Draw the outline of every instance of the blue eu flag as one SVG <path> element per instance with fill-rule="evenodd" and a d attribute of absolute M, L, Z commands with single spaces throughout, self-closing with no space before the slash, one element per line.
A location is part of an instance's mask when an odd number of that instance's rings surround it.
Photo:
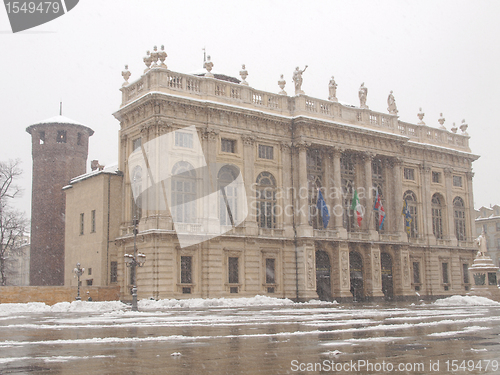
<path fill-rule="evenodd" d="M 321 190 L 319 190 L 318 193 L 317 207 L 321 215 L 323 222 L 324 228 L 326 229 L 327 228 L 330 217 L 329 211 L 325 201 L 322 194 Z"/>

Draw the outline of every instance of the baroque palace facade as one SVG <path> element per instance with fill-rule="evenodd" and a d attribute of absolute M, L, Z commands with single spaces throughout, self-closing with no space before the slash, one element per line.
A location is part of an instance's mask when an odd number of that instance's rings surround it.
<path fill-rule="evenodd" d="M 336 98 L 336 85 L 331 81 L 329 101 L 306 96 L 301 90 L 302 71 L 296 70 L 294 77 L 296 95 L 288 96 L 281 81 L 279 94 L 257 90 L 248 85 L 244 66 L 240 80 L 211 72 L 213 64 L 208 58 L 205 74 L 184 74 L 169 70 L 164 63 L 165 56 L 155 52 L 145 58 L 147 69 L 138 80 L 128 83 L 130 72 L 123 71 L 122 105 L 114 115 L 120 122 L 118 171 L 115 177 L 122 182 L 111 210 L 119 212 L 120 220 L 100 227 L 115 235 L 102 245 L 107 254 L 88 258 L 86 266 L 103 269 L 100 285 L 121 285 L 122 300 L 130 300 L 131 274 L 124 261 L 124 254 L 133 254 L 134 245 L 147 258 L 144 266 L 137 269 L 138 298 L 246 297 L 260 294 L 302 301 L 316 299 L 346 301 L 353 300 L 403 299 L 419 296 L 441 296 L 467 293 L 470 286 L 468 271 L 477 250 L 472 242 L 475 236 L 471 165 L 478 157 L 470 152 L 465 123 L 460 132 L 426 126 L 421 112 L 419 125 L 399 121 L 393 97 L 387 114 L 368 109 L 363 84 L 360 90 L 360 107 L 340 104 Z M 183 172 L 168 182 L 171 202 L 187 202 L 181 210 L 140 204 L 132 192 L 149 178 L 145 170 L 130 169 L 131 155 L 162 135 L 176 131 L 175 148 L 193 148 L 192 138 L 182 138 L 182 130 L 194 126 L 198 136 L 207 164 L 222 166 L 212 174 L 220 187 L 226 173 L 225 165 L 237 166 L 244 182 L 247 205 L 243 208 L 236 189 L 217 195 L 233 211 L 247 211 L 246 220 L 212 239 L 184 247 L 180 247 L 175 228 L 195 232 L 206 206 L 190 202 L 189 194 L 198 188 L 203 172 L 180 159 L 172 168 L 181 168 Z M 67 218 L 79 219 L 81 212 L 92 209 L 77 204 L 78 189 L 108 189 L 106 183 L 84 186 L 80 181 L 91 181 L 100 171 L 94 171 L 86 178 L 78 178 L 71 184 L 73 200 L 67 202 Z M 66 233 L 66 253 L 79 254 L 78 237 L 81 226 L 75 226 L 74 233 Z M 318 189 L 322 192 L 331 217 L 326 228 L 317 209 Z M 354 191 L 358 193 L 365 215 L 359 227 L 351 207 Z M 376 192 L 380 195 L 386 216 L 381 229 L 378 224 L 378 213 L 373 211 Z M 413 219 L 407 229 L 402 210 L 405 199 Z M 77 256 L 67 255 L 66 275 L 70 274 Z M 230 225 L 226 211 L 220 208 L 218 220 L 223 224 Z M 134 219 L 138 219 L 138 235 L 134 237 Z M 162 192 L 150 190 L 148 194 L 158 196 Z"/>

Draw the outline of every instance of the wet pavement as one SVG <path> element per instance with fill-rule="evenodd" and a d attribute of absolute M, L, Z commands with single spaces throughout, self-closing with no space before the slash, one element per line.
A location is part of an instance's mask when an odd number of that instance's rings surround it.
<path fill-rule="evenodd" d="M 135 313 L 128 311 L 94 312 L 26 312 L 0 316 L 0 374 L 270 374 L 384 374 L 395 372 L 402 374 L 500 374 L 500 306 L 440 306 L 433 304 L 393 304 L 316 305 L 300 304 L 276 306 L 148 310 Z"/>

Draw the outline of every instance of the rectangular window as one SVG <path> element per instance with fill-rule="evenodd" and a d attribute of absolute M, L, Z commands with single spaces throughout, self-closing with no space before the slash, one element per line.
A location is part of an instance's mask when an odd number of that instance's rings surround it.
<path fill-rule="evenodd" d="M 496 222 L 496 231 L 500 231 L 500 222 Z"/>
<path fill-rule="evenodd" d="M 83 145 L 83 138 L 82 133 L 78 133 L 77 136 L 77 145 Z"/>
<path fill-rule="evenodd" d="M 93 284 L 93 279 L 87 279 L 86 281 L 86 285 L 88 286 L 92 286 Z"/>
<path fill-rule="evenodd" d="M 92 275 L 92 268 L 88 268 L 88 275 Z"/>
<path fill-rule="evenodd" d="M 222 152 L 231 153 L 235 153 L 236 146 L 236 142 L 235 140 L 225 139 L 221 139 L 221 150 Z"/>
<path fill-rule="evenodd" d="M 176 131 L 175 134 L 175 146 L 183 147 L 188 148 L 193 148 L 193 134 Z"/>
<path fill-rule="evenodd" d="M 111 261 L 110 264 L 110 282 L 114 283 L 117 282 L 118 270 L 118 262 L 116 261 Z"/>
<path fill-rule="evenodd" d="M 440 183 L 441 181 L 441 173 L 439 172 L 432 172 L 432 182 L 435 183 Z"/>
<path fill-rule="evenodd" d="M 228 282 L 231 283 L 238 283 L 239 281 L 238 266 L 238 257 L 229 257 L 228 260 Z"/>
<path fill-rule="evenodd" d="M 39 134 L 39 144 L 45 144 L 45 131 L 40 131 Z"/>
<path fill-rule="evenodd" d="M 81 213 L 80 216 L 80 235 L 83 235 L 84 233 L 84 213 Z"/>
<path fill-rule="evenodd" d="M 93 234 L 96 230 L 96 210 L 92 210 L 91 213 L 91 231 Z"/>
<path fill-rule="evenodd" d="M 442 280 L 443 284 L 449 284 L 448 268 L 448 264 L 447 262 L 443 262 L 442 265 Z"/>
<path fill-rule="evenodd" d="M 259 145 L 259 150 L 258 148 L 259 154 L 259 158 L 265 159 L 274 160 L 274 150 L 273 146 Z"/>
<path fill-rule="evenodd" d="M 266 283 L 269 284 L 274 284 L 275 282 L 275 259 L 273 258 L 270 258 L 266 259 Z"/>
<path fill-rule="evenodd" d="M 462 177 L 460 176 L 453 176 L 453 186 L 458 187 L 462 187 Z"/>
<path fill-rule="evenodd" d="M 181 283 L 185 283 L 190 284 L 192 283 L 192 257 L 190 256 L 181 256 Z"/>
<path fill-rule="evenodd" d="M 413 280 L 415 284 L 419 284 L 421 283 L 420 278 L 420 262 L 413 262 Z"/>
<path fill-rule="evenodd" d="M 468 272 L 469 265 L 466 263 L 465 263 L 461 266 L 463 266 L 463 283 L 465 284 L 469 284 L 469 270 Z"/>
<path fill-rule="evenodd" d="M 404 168 L 404 178 L 407 180 L 415 180 L 414 171 L 414 169 L 412 168 Z"/>
<path fill-rule="evenodd" d="M 142 142 L 141 138 L 136 138 L 138 139 L 134 139 L 132 143 L 133 148 L 133 152 L 134 151 L 141 147 L 142 143 Z"/>
<path fill-rule="evenodd" d="M 66 143 L 66 131 L 62 130 L 61 131 L 57 131 L 57 137 L 56 139 L 57 143 Z"/>

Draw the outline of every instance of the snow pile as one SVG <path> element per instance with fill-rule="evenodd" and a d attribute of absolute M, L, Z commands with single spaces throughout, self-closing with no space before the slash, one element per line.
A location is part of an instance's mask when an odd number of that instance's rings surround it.
<path fill-rule="evenodd" d="M 456 295 L 449 297 L 435 301 L 433 305 L 444 306 L 458 306 L 456 305 L 463 306 L 500 306 L 500 303 L 492 300 L 485 297 L 475 296 L 465 296 Z"/>
<path fill-rule="evenodd" d="M 39 313 L 54 312 L 58 313 L 63 312 L 107 312 L 125 310 L 130 307 L 123 303 L 118 301 L 95 302 L 79 301 L 74 301 L 72 302 L 64 302 L 58 303 L 52 306 L 47 305 L 41 302 L 21 303 L 10 303 L 0 304 L 0 315 L 7 315 L 23 313 Z"/>
<path fill-rule="evenodd" d="M 40 302 L 31 302 L 29 303 L 8 303 L 0 304 L 0 315 L 6 315 L 22 313 L 42 312 L 46 312 L 50 311 L 50 306 L 48 306 L 44 303 Z"/>
<path fill-rule="evenodd" d="M 195 308 L 226 307 L 239 307 L 262 306 L 286 306 L 295 304 L 291 299 L 282 299 L 258 295 L 250 298 L 216 298 L 206 299 L 198 298 L 181 300 L 171 299 L 157 300 L 159 301 L 151 300 L 141 300 L 137 303 L 139 308 L 146 309 Z"/>
<path fill-rule="evenodd" d="M 92 302 L 82 301 L 75 301 L 71 302 L 64 302 L 58 303 L 50 307 L 50 312 L 108 312 L 127 309 L 129 307 L 127 305 L 119 301 Z"/>

